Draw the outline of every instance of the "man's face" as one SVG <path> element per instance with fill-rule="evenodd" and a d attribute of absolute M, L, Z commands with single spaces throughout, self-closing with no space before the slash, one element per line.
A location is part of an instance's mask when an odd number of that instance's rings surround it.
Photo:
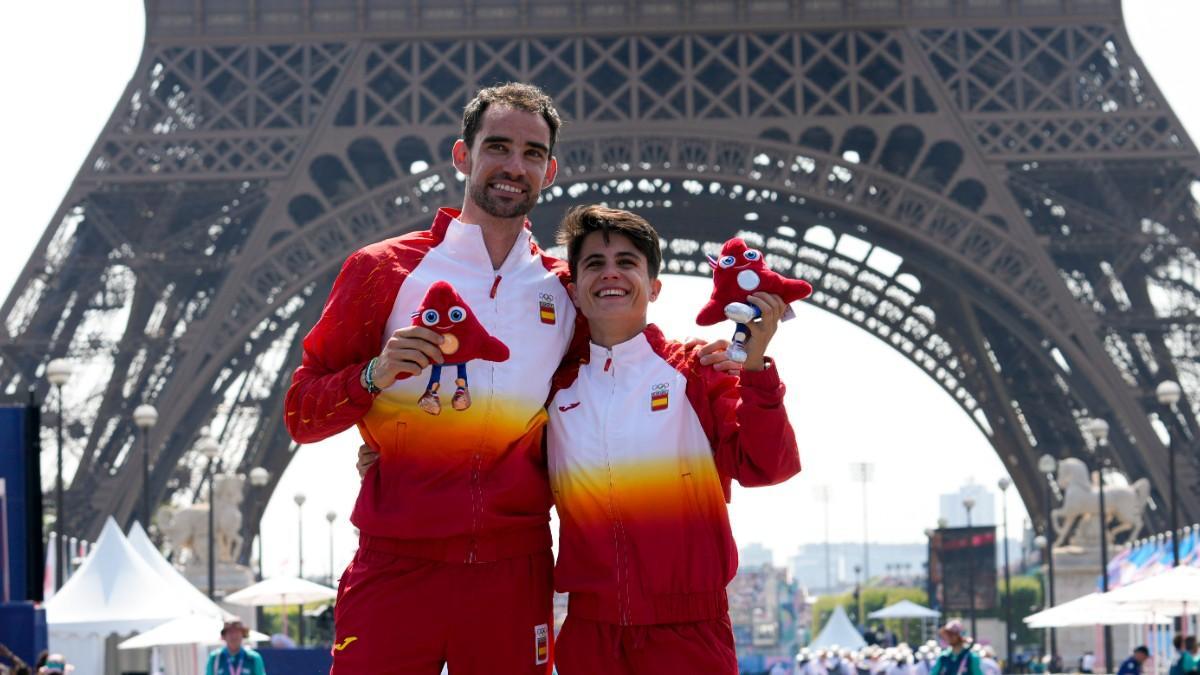
<path fill-rule="evenodd" d="M 556 162 L 550 155 L 550 129 L 544 118 L 538 114 L 494 104 L 487 108 L 472 147 L 468 148 L 463 140 L 457 141 L 452 152 L 455 167 L 467 177 L 468 200 L 488 215 L 502 219 L 524 218 L 536 204 L 540 191 L 552 183 L 556 172 Z"/>
<path fill-rule="evenodd" d="M 1140 664 L 1145 662 L 1149 655 L 1143 653 L 1139 651 L 1135 651 L 1133 654 L 1134 659 Z"/>
<path fill-rule="evenodd" d="M 234 651 L 239 650 L 244 640 L 241 627 L 234 627 L 225 631 L 223 638 L 231 652 Z"/>
<path fill-rule="evenodd" d="M 588 321 L 603 326 L 611 324 L 641 324 L 645 322 L 648 304 L 656 298 L 661 288 L 661 281 L 650 278 L 647 258 L 637 249 L 629 238 L 621 234 L 611 233 L 606 242 L 602 232 L 592 232 L 586 236 L 580 250 L 575 279 L 568 288 L 576 305 Z"/>

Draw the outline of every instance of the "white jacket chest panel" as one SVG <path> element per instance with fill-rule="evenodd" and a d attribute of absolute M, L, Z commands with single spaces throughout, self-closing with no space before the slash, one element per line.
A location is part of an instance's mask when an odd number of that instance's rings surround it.
<path fill-rule="evenodd" d="M 470 391 L 475 404 L 465 412 L 443 412 L 443 415 L 470 416 L 481 414 L 490 400 L 526 419 L 539 412 L 549 391 L 549 383 L 572 337 L 576 312 L 559 278 L 545 267 L 540 256 L 529 254 L 528 234 L 524 232 L 499 271 L 493 270 L 479 235 L 459 223 L 452 223 L 444 241 L 429 251 L 400 287 L 385 329 L 384 343 L 395 330 L 412 325 L 412 315 L 433 283 L 442 279 L 451 283 L 487 331 L 509 347 L 509 359 L 499 363 L 480 360 L 469 361 L 466 368 Z M 393 404 L 413 407 L 429 382 L 430 368 L 420 374 L 394 383 L 379 398 Z M 452 392 L 456 370 L 453 365 L 443 366 L 441 383 Z"/>
<path fill-rule="evenodd" d="M 605 350 L 593 351 L 591 363 L 583 365 L 573 385 L 557 393 L 549 408 L 548 450 L 552 484 L 568 501 L 579 487 L 586 493 L 606 492 L 607 487 L 642 490 L 662 480 L 677 479 L 694 467 L 713 468 L 711 448 L 698 418 L 687 397 L 685 377 L 656 355 L 642 336 L 633 339 L 639 344 L 624 343 L 615 350 L 611 367 L 605 372 Z"/>

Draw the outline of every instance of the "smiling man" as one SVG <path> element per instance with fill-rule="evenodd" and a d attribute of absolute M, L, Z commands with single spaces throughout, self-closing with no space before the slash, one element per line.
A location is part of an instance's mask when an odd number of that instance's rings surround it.
<path fill-rule="evenodd" d="M 733 479 L 748 487 L 780 483 L 800 470 L 794 434 L 783 404 L 784 386 L 765 351 L 787 306 L 779 296 L 757 291 L 748 298 L 761 317 L 749 323 L 741 378 L 703 366 L 697 349 L 666 338 L 647 318 L 648 304 L 659 296 L 661 256 L 658 235 L 644 219 L 630 212 L 594 205 L 571 210 L 559 229 L 559 241 L 567 246 L 573 281 L 568 289 L 592 337 L 589 355 L 565 364 L 555 377 L 547 439 L 550 479 L 560 519 L 559 556 L 555 570 L 556 591 L 570 593 L 568 615 L 559 636 L 557 670 L 563 675 L 634 675 L 642 673 L 695 673 L 737 675 L 737 663 L 725 589 L 737 570 L 737 556 L 726 507 Z"/>
<path fill-rule="evenodd" d="M 468 178 L 462 210 L 440 209 L 430 229 L 369 245 L 349 257 L 336 280 L 321 318 L 304 340 L 303 359 L 286 397 L 286 424 L 295 441 L 309 444 L 355 426 L 379 457 L 365 477 L 351 519 L 361 532 L 359 552 L 341 577 L 335 619 L 334 674 L 437 674 L 446 663 L 455 675 L 550 673 L 553 635 L 549 510 L 551 502 L 542 439 L 549 382 L 574 334 L 576 313 L 566 292 L 567 265 L 544 254 L 532 240 L 526 216 L 556 175 L 553 151 L 560 121 L 551 100 L 534 86 L 510 84 L 482 90 L 464 110 L 462 137 L 451 150 L 454 166 Z M 487 333 L 511 349 L 503 362 L 474 360 L 452 370 L 455 394 L 444 408 L 438 397 L 441 368 L 436 383 L 416 375 L 447 360 L 453 341 L 424 325 L 413 325 L 413 314 L 433 284 L 449 281 Z"/>

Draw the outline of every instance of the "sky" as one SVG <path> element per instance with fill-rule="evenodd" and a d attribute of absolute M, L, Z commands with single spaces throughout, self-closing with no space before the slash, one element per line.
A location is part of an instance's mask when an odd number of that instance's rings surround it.
<path fill-rule="evenodd" d="M 987 440 L 952 399 L 918 368 L 866 332 L 823 311 L 800 304 L 796 319 L 782 325 L 772 347 L 788 390 L 787 403 L 802 455 L 803 473 L 781 486 L 735 491 L 730 510 L 736 539 L 743 545 L 757 541 L 774 551 L 776 564 L 784 564 L 800 544 L 824 541 L 824 505 L 816 498 L 821 486 L 829 485 L 832 540 L 860 542 L 863 537 L 863 494 L 851 478 L 850 462 L 871 462 L 876 470 L 867 494 L 868 538 L 882 542 L 916 542 L 937 522 L 938 494 L 953 492 L 970 481 L 993 487 L 1005 471 Z M 8 293 L 114 108 L 136 66 L 145 30 L 141 0 L 49 0 L 42 2 L 0 2 L 0 88 L 6 95 L 0 110 L 0 178 L 5 206 L 0 226 L 5 235 L 0 252 L 0 290 Z M 303 523 L 305 570 L 308 575 L 327 573 L 332 548 L 334 569 L 341 570 L 353 554 L 356 537 L 347 519 L 359 484 L 353 464 L 357 438 L 353 433 L 301 448 L 281 480 L 262 522 L 266 574 L 296 573 L 298 520 Z M 1200 132 L 1200 88 L 1195 87 L 1195 30 L 1200 24 L 1200 0 L 1125 0 L 1126 21 L 1136 49 L 1194 140 Z M 700 331 L 690 319 L 708 293 L 708 280 L 665 276 L 663 297 L 651 307 L 651 318 L 673 336 L 727 337 L 728 324 Z M 1014 538 L 1027 516 L 1014 491 L 1009 502 L 1009 528 Z M 292 496 L 300 491 L 308 498 L 299 516 Z M 324 516 L 335 513 L 332 528 Z"/>

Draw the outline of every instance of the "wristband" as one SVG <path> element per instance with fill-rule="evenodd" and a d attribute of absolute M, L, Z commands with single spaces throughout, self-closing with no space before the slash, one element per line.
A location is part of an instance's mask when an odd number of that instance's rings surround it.
<path fill-rule="evenodd" d="M 362 373 L 360 384 L 371 394 L 379 394 L 382 390 L 380 387 L 376 386 L 373 380 L 374 370 L 379 357 L 373 357 L 367 364 Z"/>

